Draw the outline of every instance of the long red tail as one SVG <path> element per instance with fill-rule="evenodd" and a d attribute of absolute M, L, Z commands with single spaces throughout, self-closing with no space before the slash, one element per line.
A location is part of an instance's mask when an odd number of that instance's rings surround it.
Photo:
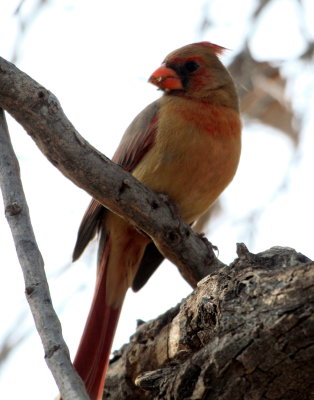
<path fill-rule="evenodd" d="M 78 350 L 74 362 L 75 367 L 85 384 L 87 392 L 92 400 L 101 400 L 103 395 L 104 385 L 106 373 L 108 366 L 111 348 L 121 309 L 108 305 L 106 298 L 106 268 L 110 247 L 110 239 L 106 244 L 103 256 L 100 265 L 93 300 Z"/>

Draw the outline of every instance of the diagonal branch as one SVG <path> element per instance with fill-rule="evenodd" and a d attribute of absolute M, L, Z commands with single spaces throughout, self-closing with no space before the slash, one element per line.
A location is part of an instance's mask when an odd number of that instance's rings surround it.
<path fill-rule="evenodd" d="M 68 178 L 108 208 L 121 215 L 149 235 L 163 254 L 178 266 L 185 279 L 194 287 L 199 280 L 223 265 L 216 257 L 211 246 L 208 241 L 193 232 L 189 225 L 180 220 L 164 196 L 160 196 L 142 184 L 120 167 L 109 160 L 82 138 L 65 115 L 58 101 L 54 95 L 6 60 L 0 57 L 0 106 L 9 112 L 26 130 L 49 160 Z"/>
<path fill-rule="evenodd" d="M 35 321 L 36 327 L 43 343 L 45 354 L 45 359 L 54 377 L 64 399 L 88 399 L 84 386 L 71 363 L 68 349 L 63 339 L 59 320 L 53 308 L 44 269 L 44 263 L 36 242 L 29 216 L 28 208 L 20 179 L 19 165 L 12 147 L 3 110 L 0 108 L 0 180 L 6 216 L 11 229 L 20 263 L 23 271 L 25 283 L 25 292 Z"/>

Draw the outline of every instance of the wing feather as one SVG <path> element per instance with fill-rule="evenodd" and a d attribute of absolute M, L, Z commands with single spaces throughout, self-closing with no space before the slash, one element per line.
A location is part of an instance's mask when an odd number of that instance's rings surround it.
<path fill-rule="evenodd" d="M 114 155 L 112 160 L 117 163 L 131 173 L 134 169 L 154 144 L 157 130 L 159 105 L 159 101 L 157 100 L 146 107 L 133 121 L 127 129 Z M 97 232 L 104 227 L 103 221 L 107 210 L 97 200 L 92 199 L 84 215 L 78 231 L 77 239 L 73 253 L 73 261 L 77 260 L 81 255 L 90 241 L 92 240 Z"/>
<path fill-rule="evenodd" d="M 112 160 L 120 165 L 131 173 L 139 163 L 143 157 L 150 149 L 154 145 L 157 130 L 159 102 L 155 101 L 145 108 L 133 121 L 127 129 L 114 155 Z"/>

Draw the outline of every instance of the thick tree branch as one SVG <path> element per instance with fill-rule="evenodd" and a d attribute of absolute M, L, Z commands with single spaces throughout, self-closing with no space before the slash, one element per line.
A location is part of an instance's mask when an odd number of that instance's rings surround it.
<path fill-rule="evenodd" d="M 3 110 L 0 108 L 0 184 L 2 191 L 6 216 L 11 229 L 20 263 L 23 271 L 25 283 L 25 292 L 39 333 L 44 347 L 46 361 L 55 379 L 63 398 L 69 400 L 88 399 L 84 386 L 71 363 L 68 349 L 63 339 L 59 320 L 53 308 L 44 268 L 44 263 L 36 242 L 29 216 L 28 208 L 20 179 L 19 165 L 14 153 L 10 140 L 9 134 Z"/>
<path fill-rule="evenodd" d="M 314 372 L 314 264 L 308 258 L 292 249 L 275 247 L 258 254 L 251 254 L 244 245 L 238 245 L 238 258 L 229 266 L 203 279 L 191 295 L 180 304 L 155 320 L 142 324 L 131 338 L 130 342 L 117 352 L 111 363 L 106 380 L 104 399 L 117 400 L 180 400 L 184 399 L 225 400 L 253 399 L 258 400 L 313 400 L 314 386 L 313 380 Z"/>
<path fill-rule="evenodd" d="M 223 265 L 216 257 L 208 241 L 193 232 L 189 226 L 178 218 L 164 196 L 160 196 L 144 186 L 120 167 L 109 160 L 85 141 L 78 133 L 65 115 L 56 97 L 12 64 L 0 58 L 0 106 L 7 110 L 26 130 L 49 160 L 68 178 L 108 208 L 117 213 L 136 225 L 150 236 L 164 255 L 178 266 L 185 279 L 194 287 L 201 278 Z"/>

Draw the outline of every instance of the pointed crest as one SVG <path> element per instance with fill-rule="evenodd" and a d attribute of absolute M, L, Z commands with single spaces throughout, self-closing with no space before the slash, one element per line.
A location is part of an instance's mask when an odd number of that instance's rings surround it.
<path fill-rule="evenodd" d="M 209 48 L 218 56 L 223 54 L 227 49 L 223 47 L 207 41 L 205 41 L 201 42 L 195 43 L 195 45 L 199 45 L 200 46 Z"/>

